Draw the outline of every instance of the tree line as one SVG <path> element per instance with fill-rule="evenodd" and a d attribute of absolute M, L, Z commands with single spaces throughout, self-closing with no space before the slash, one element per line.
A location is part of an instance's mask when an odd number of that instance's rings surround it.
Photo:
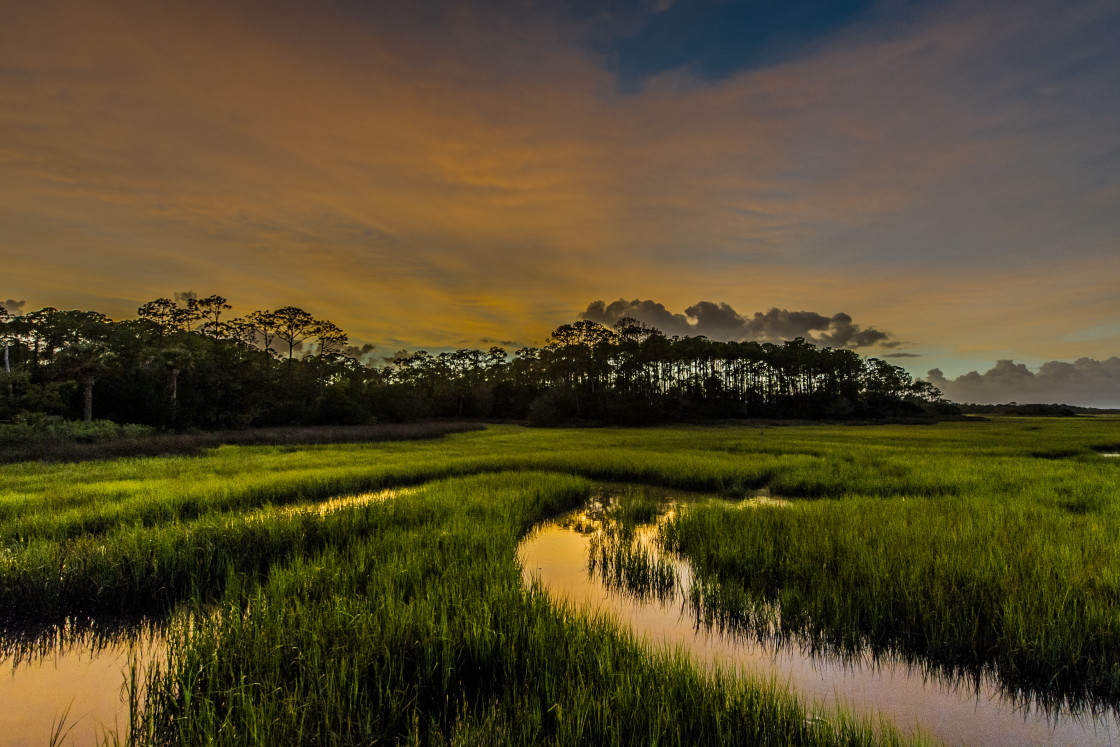
<path fill-rule="evenodd" d="M 140 305 L 136 319 L 113 321 L 100 312 L 46 308 L 15 316 L 0 306 L 0 335 L 4 357 L 0 380 L 0 421 L 46 415 L 88 419 L 94 418 L 180 429 L 203 429 L 296 424 L 352 424 L 437 418 L 521 420 L 541 425 L 581 422 L 645 423 L 722 418 L 870 418 L 943 413 L 952 408 L 931 384 L 914 381 L 904 369 L 845 349 L 819 348 L 800 338 L 783 343 L 719 342 L 699 336 L 671 337 L 634 319 L 622 319 L 612 328 L 588 320 L 557 326 L 543 347 L 523 347 L 511 355 L 503 348 L 405 352 L 367 364 L 341 328 L 292 305 L 229 318 L 230 304 L 219 295 L 156 300 Z"/>

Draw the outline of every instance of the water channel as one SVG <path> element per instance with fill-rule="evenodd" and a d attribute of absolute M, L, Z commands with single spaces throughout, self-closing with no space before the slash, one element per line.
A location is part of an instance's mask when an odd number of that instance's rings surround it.
<path fill-rule="evenodd" d="M 749 676 L 772 680 L 800 694 L 817 718 L 830 718 L 838 706 L 873 718 L 880 714 L 904 732 L 928 734 L 950 745 L 1109 745 L 1120 742 L 1120 723 L 1115 712 L 1104 714 L 1057 712 L 1010 700 L 993 683 L 955 683 L 902 663 L 839 660 L 744 636 L 729 636 L 697 625 L 685 597 L 692 576 L 687 563 L 671 556 L 660 557 L 677 578 L 668 595 L 629 594 L 606 582 L 600 572 L 589 572 L 589 549 L 610 521 L 602 509 L 611 497 L 601 490 L 591 504 L 567 516 L 538 526 L 518 547 L 525 580 L 538 579 L 555 599 L 583 609 L 608 613 L 654 647 L 683 647 L 700 665 L 739 669 Z M 130 671 L 134 665 L 141 671 L 164 652 L 159 626 L 145 620 L 119 625 L 61 625 L 0 646 L 0 666 L 10 669 L 0 673 L 0 743 L 14 747 L 49 745 L 55 725 L 62 721 L 63 744 L 99 745 L 108 730 L 127 739 Z M 344 498 L 313 508 L 321 514 L 340 506 L 386 499 L 395 493 L 389 492 Z M 638 526 L 635 537 L 648 548 L 655 548 L 656 522 Z M 780 500 L 752 498 L 745 503 L 762 510 L 781 510 Z M 663 511 L 673 506 L 672 496 L 664 495 Z"/>
<path fill-rule="evenodd" d="M 816 717 L 828 719 L 840 707 L 875 720 L 880 715 L 904 733 L 929 735 L 949 745 L 1109 745 L 1120 742 L 1120 720 L 1115 712 L 1099 714 L 1047 710 L 1035 704 L 1013 701 L 993 683 L 950 681 L 901 662 L 843 660 L 805 651 L 795 643 L 781 644 L 743 635 L 731 636 L 698 625 L 686 597 L 691 577 L 688 563 L 662 554 L 659 562 L 671 565 L 678 579 L 669 595 L 635 594 L 605 580 L 600 563 L 589 572 L 589 550 L 610 519 L 603 516 L 603 503 L 612 499 L 601 495 L 579 511 L 540 526 L 521 543 L 519 557 L 526 582 L 536 578 L 555 600 L 567 602 L 581 609 L 609 614 L 653 647 L 683 647 L 699 665 L 736 669 L 756 678 L 772 680 L 800 695 Z M 636 541 L 655 547 L 656 524 L 637 527 Z M 781 510 L 781 501 L 753 499 L 758 510 Z"/>
<path fill-rule="evenodd" d="M 0 673 L 0 742 L 9 747 L 42 747 L 51 743 L 57 727 L 57 744 L 100 745 L 110 731 L 126 742 L 128 737 L 131 672 L 143 673 L 149 663 L 162 654 L 163 644 L 158 627 L 147 621 L 134 620 L 119 625 L 93 627 L 88 625 L 77 627 L 69 623 L 35 632 L 22 640 L 5 642 L 0 662 L 9 671 Z"/>
<path fill-rule="evenodd" d="M 9 672 L 0 671 L 0 744 L 4 747 L 40 747 L 51 743 L 57 725 L 62 724 L 56 744 L 100 745 L 110 731 L 127 743 L 130 711 L 129 704 L 134 669 L 141 674 L 165 652 L 161 624 L 145 618 L 123 621 L 72 621 L 38 630 L 28 630 L 14 639 L 0 637 L 0 666 Z M 384 501 L 411 492 L 403 489 L 349 495 L 311 504 L 279 508 L 280 513 L 287 516 L 302 514 L 322 516 L 341 509 Z M 246 513 L 244 521 L 261 521 L 262 511 Z"/>

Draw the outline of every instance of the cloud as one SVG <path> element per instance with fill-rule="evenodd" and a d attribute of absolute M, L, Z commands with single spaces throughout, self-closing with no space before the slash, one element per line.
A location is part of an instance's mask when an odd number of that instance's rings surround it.
<path fill-rule="evenodd" d="M 2 306 L 11 314 L 16 315 L 20 314 L 26 302 L 24 301 L 17 301 L 13 299 L 8 299 L 0 303 L 0 306 Z"/>
<path fill-rule="evenodd" d="M 344 354 L 360 361 L 368 365 L 376 362 L 377 356 L 375 352 L 376 348 L 374 344 L 367 343 L 359 346 L 347 346 L 343 351 Z"/>
<path fill-rule="evenodd" d="M 1007 359 L 998 361 L 995 366 L 982 374 L 973 371 L 953 379 L 947 379 L 941 370 L 936 368 L 929 371 L 926 380 L 940 389 L 947 399 L 963 403 L 998 404 L 1011 402 L 1026 403 L 1057 403 L 1092 407 L 1113 408 L 1120 407 L 1120 357 L 1114 356 L 1104 360 L 1081 358 L 1072 363 L 1060 361 L 1045 362 L 1035 374 L 1024 364 Z"/>
<path fill-rule="evenodd" d="M 667 335 L 680 335 L 695 334 L 688 320 L 684 315 L 672 313 L 662 304 L 649 300 L 636 300 L 628 301 L 621 299 L 608 304 L 601 300 L 590 303 L 585 311 L 580 314 L 581 319 L 597 322 L 611 327 L 622 317 L 631 317 L 657 328 Z"/>
<path fill-rule="evenodd" d="M 386 348 L 453 345 L 465 337 L 535 341 L 588 299 L 646 293 L 679 311 L 699 297 L 781 312 L 741 316 L 714 304 L 683 318 L 680 335 L 702 323 L 725 335 L 776 335 L 782 325 L 840 346 L 867 346 L 875 332 L 827 314 L 799 320 L 791 309 L 841 309 L 858 319 L 888 319 L 894 332 L 952 352 L 995 340 L 979 360 L 1112 355 L 1109 337 L 1054 348 L 1056 339 L 1114 317 L 1120 194 L 1115 0 L 1090 0 L 1060 7 L 1054 1 L 921 3 L 907 22 L 869 19 L 782 63 L 713 80 L 674 69 L 632 93 L 620 93 L 616 74 L 588 39 L 600 32 L 603 2 L 580 2 L 587 12 L 562 29 L 539 11 L 569 3 L 498 2 L 520 14 L 465 0 L 430 4 L 198 2 L 44 0 L 11 5 L 0 28 L 0 237 L 7 291 L 37 305 L 98 308 L 117 318 L 174 287 L 220 293 L 253 309 L 298 305 Z M 617 1 L 611 18 L 655 0 Z M 679 2 L 659 18 L 687 10 Z"/>
<path fill-rule="evenodd" d="M 686 308 L 683 314 L 670 312 L 663 304 L 650 300 L 619 300 L 609 303 L 600 300 L 591 302 L 580 318 L 612 326 L 624 317 L 631 317 L 654 327 L 671 336 L 702 335 L 714 340 L 752 340 L 764 342 L 779 342 L 801 337 L 822 346 L 856 349 L 876 346 L 890 348 L 900 343 L 889 340 L 889 333 L 855 324 L 850 315 L 843 313 L 827 316 L 814 312 L 772 308 L 766 312 L 757 312 L 750 318 L 742 316 L 730 304 L 701 301 Z"/>

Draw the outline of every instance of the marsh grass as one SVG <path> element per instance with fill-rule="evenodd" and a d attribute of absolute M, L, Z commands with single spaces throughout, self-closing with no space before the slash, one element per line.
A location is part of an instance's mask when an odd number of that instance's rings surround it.
<path fill-rule="evenodd" d="M 790 505 L 743 510 L 712 503 L 690 507 L 665 525 L 666 544 L 690 560 L 700 582 L 698 604 L 708 614 L 808 636 L 835 646 L 907 653 L 944 671 L 993 672 L 1009 686 L 1045 697 L 1120 702 L 1120 505 L 1120 462 L 1099 457 L 1094 447 L 1116 442 L 1120 418 L 1008 419 L 908 428 L 899 426 L 770 428 L 762 441 L 754 429 L 729 427 L 545 431 L 503 426 L 431 440 L 311 445 L 224 446 L 190 457 L 0 466 L 0 626 L 9 637 L 32 626 L 146 610 L 169 619 L 166 665 L 148 672 L 134 737 L 141 743 L 471 743 L 635 743 L 852 744 L 900 741 L 893 731 L 851 719 L 810 720 L 793 695 L 724 674 L 701 674 L 682 657 L 651 653 L 604 621 L 551 605 L 539 588 L 524 588 L 515 558 L 517 541 L 536 523 L 583 503 L 594 480 L 727 495 L 765 487 Z M 414 491 L 386 501 L 354 500 L 320 512 L 320 501 L 402 487 Z M 650 513 L 650 491 L 616 508 L 634 524 Z"/>
<path fill-rule="evenodd" d="M 52 722 L 48 743 L 49 747 L 60 747 L 65 739 L 75 727 L 76 722 L 72 722 L 67 727 L 67 723 L 72 705 L 72 700 L 63 710 L 56 721 Z"/>
<path fill-rule="evenodd" d="M 1120 547 L 1115 539 L 1120 523 L 1120 471 L 1091 457 L 1084 447 L 1059 444 L 1025 449 L 1030 456 L 994 453 L 986 457 L 946 450 L 924 454 L 900 447 L 892 458 L 880 457 L 886 479 L 938 469 L 943 490 L 900 493 L 894 496 L 852 494 L 797 502 L 780 510 L 740 511 L 718 503 L 692 505 L 664 526 L 665 546 L 689 559 L 696 576 L 691 602 L 701 619 L 722 629 L 747 633 L 761 631 L 798 639 L 803 646 L 842 654 L 899 657 L 960 681 L 993 679 L 1009 694 L 1054 707 L 1091 710 L 1116 707 L 1120 699 Z"/>
<path fill-rule="evenodd" d="M 0 463 L 31 461 L 55 461 L 72 462 L 118 458 L 178 455 L 199 455 L 210 449 L 225 445 L 293 445 L 351 443 L 436 438 L 450 434 L 482 429 L 481 425 L 468 423 L 434 422 L 361 426 L 319 426 L 262 428 L 188 433 L 157 433 L 151 427 L 113 424 L 106 421 L 94 421 L 102 427 L 93 431 L 84 423 L 65 423 L 63 428 L 36 428 L 20 425 L 0 425 Z"/>
<path fill-rule="evenodd" d="M 638 599 L 653 598 L 664 602 L 673 598 L 679 585 L 678 573 L 674 563 L 660 554 L 650 541 L 636 532 L 602 531 L 591 536 L 588 551 L 588 573 L 600 577 L 607 588 Z"/>
<path fill-rule="evenodd" d="M 409 499 L 367 506 L 368 513 L 386 514 L 380 533 L 363 541 L 339 542 L 276 566 L 260 584 L 230 584 L 214 611 L 171 626 L 167 666 L 152 677 L 142 733 L 151 741 L 273 744 L 394 742 L 408 744 L 700 744 L 861 744 L 876 741 L 870 724 L 854 720 L 824 724 L 811 721 L 792 696 L 774 688 L 718 674 L 701 674 L 679 655 L 651 654 L 604 618 L 586 618 L 550 603 L 540 587 L 524 588 L 514 558 L 522 526 L 576 506 L 586 498 L 590 485 L 578 477 L 521 472 L 473 476 L 428 484 Z"/>

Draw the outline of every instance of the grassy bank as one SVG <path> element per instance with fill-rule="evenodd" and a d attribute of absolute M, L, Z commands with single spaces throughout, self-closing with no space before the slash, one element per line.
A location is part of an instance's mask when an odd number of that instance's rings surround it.
<path fill-rule="evenodd" d="M 1009 420 L 985 429 L 1003 435 L 998 444 L 952 437 L 921 439 L 921 447 L 901 435 L 894 443 L 828 444 L 832 454 L 817 481 L 781 476 L 770 483 L 776 494 L 819 498 L 745 510 L 717 501 L 689 507 L 664 528 L 664 545 L 688 558 L 699 575 L 693 599 L 701 616 L 711 623 L 738 630 L 772 628 L 807 645 L 840 652 L 871 651 L 902 656 L 952 676 L 994 676 L 1005 689 L 1057 703 L 1115 707 L 1120 701 L 1120 542 L 1120 464 L 1098 455 L 1097 450 L 1115 442 L 1119 420 L 1065 424 Z M 925 476 L 900 490 L 879 489 L 905 475 Z M 831 488 L 838 476 L 852 487 L 839 494 Z M 873 462 L 881 483 L 862 477 Z"/>
<path fill-rule="evenodd" d="M 27 461 L 84 461 L 131 457 L 180 455 L 196 455 L 223 445 L 303 445 L 423 439 L 480 429 L 479 425 L 455 422 L 430 422 L 358 426 L 324 426 L 282 427 L 184 433 L 160 433 L 149 427 L 133 425 L 118 425 L 108 421 L 74 422 L 55 418 L 31 423 L 0 424 L 0 464 Z"/>
<path fill-rule="evenodd" d="M 506 426 L 429 441 L 297 446 L 224 446 L 193 457 L 139 458 L 71 464 L 22 463 L 0 467 L 0 625 L 12 632 L 70 617 L 195 608 L 193 618 L 173 617 L 167 667 L 150 689 L 143 734 L 156 741 L 246 743 L 414 741 L 429 743 L 648 743 L 659 733 L 666 743 L 866 743 L 874 740 L 866 724 L 809 722 L 794 700 L 767 687 L 698 673 L 681 661 L 647 653 L 603 621 L 586 620 L 548 604 L 539 591 L 523 588 L 515 560 L 516 542 L 533 523 L 583 501 L 592 479 L 642 483 L 736 497 L 765 486 L 792 506 L 748 511 L 708 503 L 686 512 L 673 524 L 669 539 L 701 568 L 707 614 L 733 621 L 778 600 L 788 630 L 843 647 L 865 642 L 950 668 L 996 667 L 1007 680 L 1036 691 L 1069 694 L 1069 683 L 1085 682 L 1084 693 L 1115 705 L 1120 658 L 1118 554 L 1120 463 L 1098 455 L 1120 443 L 1120 419 L 1056 420 L 1019 419 L 926 426 L 529 430 Z M 397 490 L 394 498 L 318 507 L 331 496 Z M 652 509 L 639 499 L 629 509 L 638 520 Z"/>
<path fill-rule="evenodd" d="M 195 745 L 217 736 L 217 742 L 359 744 L 379 741 L 436 744 L 862 744 L 874 741 L 867 726 L 854 722 L 810 723 L 794 699 L 778 691 L 728 678 L 703 676 L 678 657 L 652 656 L 603 620 L 586 620 L 552 607 L 538 589 L 525 590 L 513 558 L 517 540 L 527 523 L 579 504 L 589 484 L 577 477 L 523 472 L 490 474 L 431 483 L 403 500 L 339 513 L 366 513 L 372 518 L 363 537 L 341 527 L 329 547 L 274 568 L 264 583 L 229 585 L 215 612 L 172 630 L 168 670 L 153 682 L 145 733 L 156 740 Z"/>

